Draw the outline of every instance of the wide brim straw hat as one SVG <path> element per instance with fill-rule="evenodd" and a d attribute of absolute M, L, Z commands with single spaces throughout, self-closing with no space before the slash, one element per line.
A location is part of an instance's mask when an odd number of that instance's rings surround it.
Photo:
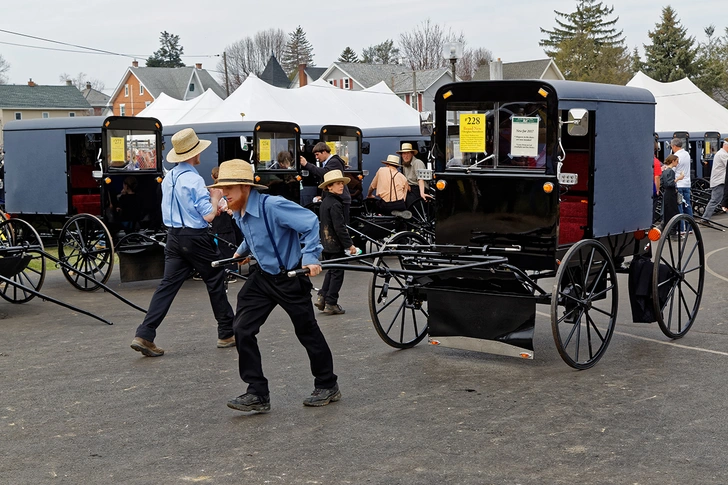
<path fill-rule="evenodd" d="M 338 182 L 343 182 L 347 185 L 350 181 L 350 178 L 343 175 L 342 170 L 332 170 L 325 173 L 323 183 L 319 184 L 318 188 L 323 189 L 329 185 Z"/>
<path fill-rule="evenodd" d="M 200 153 L 210 146 L 211 142 L 207 140 L 200 140 L 195 132 L 192 128 L 186 128 L 174 134 L 171 140 L 173 148 L 167 155 L 167 161 L 171 163 L 177 163 L 187 161 Z"/>
<path fill-rule="evenodd" d="M 206 187 L 211 188 L 220 188 L 225 186 L 242 185 L 248 185 L 255 188 L 262 189 L 268 189 L 265 185 L 256 184 L 252 166 L 246 161 L 238 159 L 233 159 L 222 163 L 219 168 L 218 180 L 213 184 Z"/>
<path fill-rule="evenodd" d="M 400 157 L 396 155 L 388 155 L 388 156 L 386 160 L 382 160 L 381 163 L 392 166 L 399 167 L 401 166 L 400 159 Z"/>
<path fill-rule="evenodd" d="M 404 143 L 401 145 L 401 149 L 396 152 L 397 153 L 401 154 L 406 152 L 410 152 L 414 154 L 412 155 L 417 155 L 419 151 L 413 148 L 411 143 Z"/>

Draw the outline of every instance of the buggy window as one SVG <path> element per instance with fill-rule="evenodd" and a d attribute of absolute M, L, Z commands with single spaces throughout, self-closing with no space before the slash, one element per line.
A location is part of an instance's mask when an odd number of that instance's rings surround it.
<path fill-rule="evenodd" d="M 446 168 L 450 170 L 469 169 L 510 169 L 545 170 L 547 148 L 546 128 L 547 124 L 546 103 L 522 102 L 468 102 L 448 104 L 447 120 L 448 126 L 446 153 Z"/>
<path fill-rule="evenodd" d="M 295 170 L 296 138 L 295 134 L 264 132 L 258 132 L 256 135 L 257 143 L 255 147 L 255 169 L 264 171 L 273 170 Z"/>
<path fill-rule="evenodd" d="M 156 135 L 153 131 L 133 130 L 112 130 L 106 132 L 109 150 L 107 156 L 108 168 L 110 172 L 119 171 L 156 171 L 158 163 L 157 156 Z"/>
<path fill-rule="evenodd" d="M 331 150 L 331 155 L 338 155 L 344 162 L 345 166 L 345 170 L 359 170 L 359 161 L 357 160 L 359 151 L 359 141 L 357 137 L 351 136 L 335 136 L 327 136 L 324 140 Z"/>

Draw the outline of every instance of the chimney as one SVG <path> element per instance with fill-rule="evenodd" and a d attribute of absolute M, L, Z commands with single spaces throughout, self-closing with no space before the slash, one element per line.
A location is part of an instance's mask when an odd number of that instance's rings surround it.
<path fill-rule="evenodd" d="M 303 63 L 299 65 L 298 71 L 299 77 L 299 87 L 303 87 L 307 85 L 307 79 L 305 71 L 307 64 Z"/>
<path fill-rule="evenodd" d="M 35 85 L 37 84 L 33 82 L 32 78 L 30 78 L 28 82 L 28 86 L 33 87 L 37 86 Z"/>
<path fill-rule="evenodd" d="M 202 63 L 196 63 L 195 65 L 196 69 L 202 69 Z"/>
<path fill-rule="evenodd" d="M 132 67 L 136 67 L 134 68 L 138 67 L 138 62 L 137 60 L 133 60 L 132 63 Z"/>
<path fill-rule="evenodd" d="M 491 61 L 489 65 L 490 69 L 490 80 L 503 80 L 503 68 L 502 63 L 500 57 L 495 61 Z"/>
<path fill-rule="evenodd" d="M 91 83 L 87 81 L 86 84 L 86 89 L 88 90 L 92 89 Z"/>
<path fill-rule="evenodd" d="M 72 86 L 72 84 L 73 84 L 71 79 L 66 79 L 65 82 L 66 82 L 66 86 Z"/>

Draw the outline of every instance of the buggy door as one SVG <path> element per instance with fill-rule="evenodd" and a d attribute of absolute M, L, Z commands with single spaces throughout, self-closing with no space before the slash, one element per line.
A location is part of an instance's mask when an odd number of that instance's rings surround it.
<path fill-rule="evenodd" d="M 526 269 L 553 269 L 555 260 L 559 199 L 556 169 L 558 146 L 558 117 L 556 93 L 551 86 L 537 81 L 450 84 L 440 89 L 436 97 L 436 177 L 438 181 L 436 227 L 436 243 L 483 247 L 488 245 L 488 253 L 507 255 L 511 263 Z"/>
<path fill-rule="evenodd" d="M 319 137 L 319 139 L 327 144 L 331 150 L 331 155 L 337 155 L 344 161 L 345 169 L 344 175 L 350 178 L 348 188 L 352 198 L 352 206 L 361 205 L 363 199 L 362 192 L 362 181 L 363 177 L 362 166 L 362 134 L 360 129 L 355 127 L 334 125 L 327 125 L 322 127 Z"/>
<path fill-rule="evenodd" d="M 300 128 L 297 124 L 289 122 L 261 121 L 254 128 L 252 163 L 256 174 L 255 178 L 256 183 L 268 186 L 268 194 L 282 196 L 296 203 L 300 203 L 301 191 L 301 178 L 298 174 L 300 166 Z"/>

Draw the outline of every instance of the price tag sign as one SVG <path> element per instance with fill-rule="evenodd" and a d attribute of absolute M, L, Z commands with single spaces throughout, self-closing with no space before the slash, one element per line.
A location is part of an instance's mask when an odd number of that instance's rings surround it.
<path fill-rule="evenodd" d="M 259 161 L 262 162 L 271 160 L 271 139 L 259 139 Z"/>
<path fill-rule="evenodd" d="M 511 156 L 538 157 L 539 117 L 514 117 L 512 118 L 511 147 Z"/>
<path fill-rule="evenodd" d="M 459 146 L 461 152 L 472 153 L 485 153 L 485 133 L 486 125 L 485 114 L 460 114 L 460 119 Z"/>
<path fill-rule="evenodd" d="M 111 158 L 110 162 L 126 162 L 125 143 L 125 137 L 111 137 L 110 142 Z"/>

